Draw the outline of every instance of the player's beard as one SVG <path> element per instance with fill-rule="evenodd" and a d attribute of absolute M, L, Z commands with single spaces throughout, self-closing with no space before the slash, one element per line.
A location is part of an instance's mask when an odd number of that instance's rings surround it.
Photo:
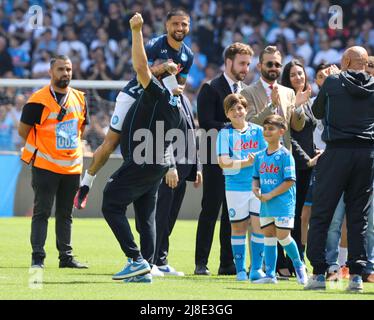
<path fill-rule="evenodd" d="M 248 73 L 243 72 L 239 72 L 235 70 L 234 66 L 232 66 L 230 72 L 231 70 L 231 73 L 235 78 L 237 81 L 243 81 L 245 78 L 247 74 Z"/>
<path fill-rule="evenodd" d="M 280 73 L 279 71 L 275 71 L 267 72 L 266 70 L 262 69 L 261 70 L 261 74 L 263 77 L 265 79 L 269 81 L 273 81 L 278 79 L 280 75 Z"/>
<path fill-rule="evenodd" d="M 70 79 L 66 78 L 62 78 L 58 80 L 55 80 L 54 85 L 55 83 L 55 86 L 59 88 L 64 89 L 68 87 L 70 82 Z"/>
<path fill-rule="evenodd" d="M 183 41 L 186 35 L 186 33 L 182 33 L 181 35 L 177 35 L 177 32 L 175 32 L 171 34 L 171 36 L 175 41 L 179 42 Z"/>

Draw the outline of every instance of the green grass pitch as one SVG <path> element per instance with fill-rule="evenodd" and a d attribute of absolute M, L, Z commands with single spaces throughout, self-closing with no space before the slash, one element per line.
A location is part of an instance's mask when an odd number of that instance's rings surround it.
<path fill-rule="evenodd" d="M 233 299 L 239 300 L 248 299 L 268 300 L 273 299 L 310 300 L 331 299 L 335 300 L 350 299 L 374 299 L 374 284 L 365 284 L 364 294 L 349 294 L 344 292 L 347 282 L 330 285 L 326 292 L 305 292 L 293 277 L 290 281 L 282 281 L 274 285 L 255 285 L 248 282 L 237 282 L 234 276 L 218 276 L 214 275 L 205 277 L 193 276 L 194 264 L 194 258 L 195 236 L 197 221 L 178 221 L 171 238 L 170 263 L 179 270 L 186 272 L 186 277 L 174 277 L 154 278 L 153 284 L 130 284 L 111 280 L 111 275 L 121 270 L 125 262 L 125 258 L 104 219 L 83 219 L 75 218 L 73 225 L 73 242 L 74 252 L 79 261 L 88 263 L 90 268 L 86 270 L 58 269 L 58 254 L 55 246 L 54 219 L 50 219 L 48 237 L 46 247 L 47 256 L 43 276 L 43 284 L 38 288 L 29 285 L 30 246 L 29 242 L 31 218 L 1 218 L 0 223 L 0 300 L 7 299 L 71 299 L 154 300 L 166 300 L 170 299 L 185 300 L 194 299 L 198 300 Z M 215 274 L 218 268 L 218 222 L 209 262 L 210 271 Z"/>

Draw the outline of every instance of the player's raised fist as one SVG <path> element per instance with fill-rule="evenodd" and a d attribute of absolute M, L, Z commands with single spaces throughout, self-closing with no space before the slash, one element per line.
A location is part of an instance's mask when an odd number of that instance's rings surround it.
<path fill-rule="evenodd" d="M 130 26 L 132 30 L 137 31 L 141 29 L 143 24 L 143 19 L 140 13 L 135 13 L 133 17 L 131 18 L 129 22 L 130 22 Z"/>

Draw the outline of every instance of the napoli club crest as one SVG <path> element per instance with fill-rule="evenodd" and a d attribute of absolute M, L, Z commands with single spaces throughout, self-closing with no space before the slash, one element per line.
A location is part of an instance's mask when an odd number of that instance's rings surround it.
<path fill-rule="evenodd" d="M 231 208 L 230 208 L 228 212 L 230 217 L 232 218 L 235 217 L 236 213 L 235 209 Z"/>
<path fill-rule="evenodd" d="M 112 119 L 112 125 L 116 125 L 119 121 L 119 118 L 116 114 Z"/>
<path fill-rule="evenodd" d="M 186 54 L 184 52 L 181 56 L 181 60 L 185 62 L 189 59 L 188 58 Z"/>

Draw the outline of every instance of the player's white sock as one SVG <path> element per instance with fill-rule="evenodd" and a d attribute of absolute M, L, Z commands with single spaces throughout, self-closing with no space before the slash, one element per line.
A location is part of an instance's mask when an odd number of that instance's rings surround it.
<path fill-rule="evenodd" d="M 84 185 L 89 187 L 90 188 L 91 188 L 94 180 L 96 176 L 96 175 L 93 176 L 89 174 L 87 170 L 86 169 L 85 174 L 81 182 L 81 186 L 85 186 Z"/>

